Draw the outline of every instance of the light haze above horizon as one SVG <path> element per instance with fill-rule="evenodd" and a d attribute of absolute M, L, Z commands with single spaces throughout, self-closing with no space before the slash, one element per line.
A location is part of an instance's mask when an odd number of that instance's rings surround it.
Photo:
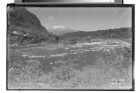
<path fill-rule="evenodd" d="M 127 27 L 132 27 L 132 9 L 127 7 L 97 7 L 99 8 L 91 7 L 85 7 L 74 8 L 76 7 L 68 8 L 64 8 L 60 7 L 56 8 L 55 7 L 51 8 L 37 7 L 27 7 L 27 11 L 28 9 L 29 11 L 37 16 L 41 22 L 41 24 L 49 30 L 50 29 L 58 27 L 67 28 L 78 31 L 92 31 L 103 30 L 116 28 Z"/>

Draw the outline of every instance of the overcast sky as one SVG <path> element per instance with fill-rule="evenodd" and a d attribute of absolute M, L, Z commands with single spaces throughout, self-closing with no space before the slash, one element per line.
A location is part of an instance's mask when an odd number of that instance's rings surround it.
<path fill-rule="evenodd" d="M 132 19 L 132 12 L 131 8 L 125 7 L 109 8 L 105 7 L 95 8 L 73 8 L 42 8 L 36 7 L 30 8 L 32 7 L 28 8 L 27 8 L 30 12 L 34 13 L 40 20 L 43 26 L 47 28 L 47 29 L 59 27 L 64 27 L 69 28 L 74 30 L 87 31 L 92 31 L 108 29 L 114 28 L 127 27 L 131 27 Z"/>

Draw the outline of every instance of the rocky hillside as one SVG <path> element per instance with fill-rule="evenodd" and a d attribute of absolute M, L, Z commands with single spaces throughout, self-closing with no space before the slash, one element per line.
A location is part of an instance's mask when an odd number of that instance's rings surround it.
<path fill-rule="evenodd" d="M 40 20 L 33 14 L 26 9 L 22 7 L 10 7 L 8 10 L 8 33 L 9 43 L 12 44 L 23 44 L 38 43 L 43 41 L 48 42 L 56 42 L 57 37 L 49 33 L 41 24 Z"/>

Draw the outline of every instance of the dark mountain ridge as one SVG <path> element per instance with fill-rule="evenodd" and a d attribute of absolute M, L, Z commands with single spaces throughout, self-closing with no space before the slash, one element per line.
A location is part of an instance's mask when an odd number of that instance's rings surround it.
<path fill-rule="evenodd" d="M 71 33 L 67 33 L 63 35 L 60 36 L 60 40 L 66 42 L 71 42 L 75 43 L 73 42 L 84 41 L 88 41 L 92 39 L 128 39 L 132 37 L 132 28 L 126 27 L 125 28 L 121 28 L 111 29 L 105 30 L 91 31 L 85 32 L 87 31 L 79 31 Z"/>
<path fill-rule="evenodd" d="M 125 28 L 121 28 L 111 29 L 105 30 L 91 31 L 85 32 L 87 31 L 79 31 L 71 33 L 67 33 L 63 35 L 61 35 L 61 39 L 69 37 L 84 37 L 91 36 L 93 38 L 130 38 L 132 34 L 131 30 L 132 32 L 132 29 L 127 27 Z"/>

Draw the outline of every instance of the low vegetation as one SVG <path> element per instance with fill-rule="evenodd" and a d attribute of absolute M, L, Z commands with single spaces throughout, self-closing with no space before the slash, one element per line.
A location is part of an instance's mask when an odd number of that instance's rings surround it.
<path fill-rule="evenodd" d="M 124 88 L 128 89 L 132 87 L 132 77 L 131 73 L 132 69 L 132 51 L 129 44 L 129 46 L 123 43 L 126 43 L 124 42 L 119 42 L 121 43 L 108 41 L 109 42 L 103 42 L 104 46 L 100 43 L 93 46 L 91 45 L 82 45 L 81 50 L 78 51 L 83 51 L 76 54 L 71 54 L 70 53 L 64 56 L 56 56 L 51 62 L 51 58 L 50 56 L 50 61 L 47 62 L 39 60 L 39 58 L 35 60 L 35 58 L 24 60 L 26 62 L 17 63 L 15 62 L 11 63 L 10 67 L 9 68 L 9 85 L 8 83 L 9 88 L 16 89 L 46 89 L 114 89 L 118 88 L 119 89 Z M 43 63 L 49 63 L 52 69 L 51 71 L 44 71 L 48 69 L 43 69 Z M 68 45 L 69 48 L 64 50 L 67 54 L 66 50 L 69 50 L 67 49 L 73 50 L 74 46 L 74 45 Z M 88 49 L 93 48 L 91 49 L 95 48 L 97 52 L 91 50 L 86 52 L 84 48 Z M 70 59 L 70 55 L 76 56 Z M 53 51 L 57 51 L 57 48 L 54 50 Z M 65 48 L 64 46 L 60 48 Z M 75 45 L 76 50 L 77 50 L 76 46 Z M 75 52 L 74 50 L 73 53 Z"/>

